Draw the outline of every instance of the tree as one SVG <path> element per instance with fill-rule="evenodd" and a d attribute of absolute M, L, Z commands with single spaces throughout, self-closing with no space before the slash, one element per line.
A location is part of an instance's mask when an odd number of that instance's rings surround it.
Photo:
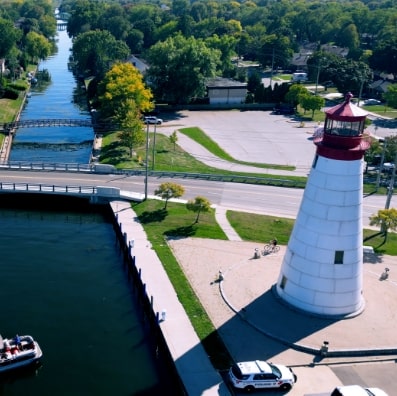
<path fill-rule="evenodd" d="M 395 37 L 395 32 L 386 40 L 380 41 L 378 46 L 374 49 L 372 55 L 369 59 L 369 64 L 373 69 L 395 74 L 397 73 L 397 40 Z"/>
<path fill-rule="evenodd" d="M 397 230 L 397 208 L 392 208 L 388 209 L 381 209 L 375 214 L 370 217 L 370 226 L 381 226 L 381 233 L 383 233 L 385 237 L 385 241 L 386 243 L 388 231 L 390 230 L 394 231 Z"/>
<path fill-rule="evenodd" d="M 44 59 L 51 54 L 52 47 L 49 41 L 42 35 L 38 33 L 32 31 L 27 34 L 25 40 L 25 47 L 26 51 L 31 57 L 33 61 Z"/>
<path fill-rule="evenodd" d="M 308 94 L 308 90 L 303 85 L 299 84 L 294 84 L 292 85 L 291 85 L 286 95 L 285 96 L 285 100 L 289 103 L 296 107 L 299 102 L 299 96 Z"/>
<path fill-rule="evenodd" d="M 312 95 L 308 93 L 298 95 L 298 99 L 300 106 L 304 109 L 305 113 L 308 109 L 312 111 L 312 118 L 314 117 L 314 113 L 316 110 L 320 110 L 325 104 L 325 99 L 319 96 Z"/>
<path fill-rule="evenodd" d="M 148 53 L 148 60 L 151 65 L 147 73 L 147 78 L 157 98 L 164 101 L 172 103 L 189 103 L 193 98 L 205 96 L 205 82 L 206 78 L 215 76 L 216 66 L 220 64 L 220 51 L 215 49 L 211 49 L 205 44 L 203 40 L 192 37 L 186 38 L 179 34 L 175 36 L 168 38 L 163 42 L 159 42 L 152 46 Z"/>
<path fill-rule="evenodd" d="M 199 223 L 199 217 L 201 212 L 207 212 L 211 209 L 211 205 L 210 201 L 206 198 L 201 196 L 198 196 L 192 200 L 189 200 L 186 205 L 187 209 L 196 213 L 197 213 L 196 220 L 195 218 L 195 223 Z"/>
<path fill-rule="evenodd" d="M 109 117 L 114 119 L 117 123 L 122 123 L 122 119 L 125 115 L 134 113 L 139 120 L 141 112 L 146 112 L 151 110 L 155 107 L 152 101 L 152 93 L 145 85 L 143 81 L 143 77 L 139 70 L 130 63 L 116 63 L 106 74 L 104 78 L 98 86 L 99 99 L 101 104 L 101 116 L 105 118 Z"/>
<path fill-rule="evenodd" d="M 174 152 L 176 148 L 176 144 L 178 140 L 177 131 L 174 131 L 169 137 L 171 144 L 173 144 L 174 148 Z"/>
<path fill-rule="evenodd" d="M 79 34 L 74 41 L 72 51 L 74 60 L 77 62 L 77 69 L 80 74 L 91 76 L 98 76 L 100 80 L 109 69 L 110 65 L 118 61 L 124 61 L 129 56 L 130 52 L 128 47 L 123 41 L 117 40 L 115 38 L 110 32 L 106 31 L 95 30 Z"/>
<path fill-rule="evenodd" d="M 166 182 L 161 184 L 158 189 L 156 189 L 154 193 L 155 195 L 160 197 L 165 200 L 165 203 L 164 210 L 166 210 L 169 199 L 174 198 L 178 198 L 182 196 L 185 192 L 184 187 L 178 184 L 170 182 Z"/>
<path fill-rule="evenodd" d="M 383 98 L 385 99 L 388 106 L 395 108 L 397 108 L 397 84 L 392 84 L 388 86 L 387 90 L 388 91 L 383 94 Z"/>
<path fill-rule="evenodd" d="M 6 57 L 11 49 L 15 46 L 16 42 L 21 38 L 21 31 L 15 28 L 13 23 L 0 17 L 0 58 Z"/>
<path fill-rule="evenodd" d="M 143 123 L 140 118 L 140 111 L 136 107 L 135 102 L 131 99 L 127 99 L 125 102 L 121 103 L 120 108 L 116 112 L 114 117 L 115 121 L 119 124 L 122 130 L 118 136 L 122 145 L 128 147 L 130 157 L 133 157 L 133 148 L 143 144 L 145 140 L 145 134 L 143 130 Z"/>

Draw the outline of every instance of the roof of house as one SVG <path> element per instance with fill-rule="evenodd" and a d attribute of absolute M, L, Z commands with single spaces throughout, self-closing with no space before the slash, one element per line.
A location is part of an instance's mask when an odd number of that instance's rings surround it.
<path fill-rule="evenodd" d="M 247 87 L 247 83 L 240 82 L 235 80 L 219 77 L 215 77 L 217 78 L 213 78 L 207 79 L 206 84 L 207 88 L 221 88 L 219 89 L 226 88 L 245 88 Z"/>

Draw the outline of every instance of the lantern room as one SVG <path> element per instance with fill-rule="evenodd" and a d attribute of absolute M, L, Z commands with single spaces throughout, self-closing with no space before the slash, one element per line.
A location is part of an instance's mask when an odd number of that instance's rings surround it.
<path fill-rule="evenodd" d="M 369 147 L 369 142 L 362 139 L 362 137 L 365 126 L 366 117 L 368 113 L 351 102 L 353 95 L 348 92 L 344 102 L 327 110 L 323 133 L 314 138 L 314 142 L 317 146 L 317 153 L 325 157 L 333 159 L 350 160 L 355 160 L 361 158 L 366 149 Z"/>

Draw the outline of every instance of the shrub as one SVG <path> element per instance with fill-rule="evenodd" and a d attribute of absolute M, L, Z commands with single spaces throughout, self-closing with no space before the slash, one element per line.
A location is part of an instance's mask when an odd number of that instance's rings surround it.
<path fill-rule="evenodd" d="M 4 98 L 16 100 L 19 96 L 19 91 L 15 89 L 8 86 L 5 89 L 4 96 L 3 96 Z"/>

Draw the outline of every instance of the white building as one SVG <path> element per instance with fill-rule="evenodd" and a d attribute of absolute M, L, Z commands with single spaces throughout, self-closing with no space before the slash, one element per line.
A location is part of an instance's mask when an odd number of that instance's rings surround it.
<path fill-rule="evenodd" d="M 217 78 L 209 79 L 206 85 L 210 104 L 238 104 L 245 103 L 246 98 L 247 94 L 247 83 L 241 83 L 241 82 L 224 78 L 219 77 Z"/>

